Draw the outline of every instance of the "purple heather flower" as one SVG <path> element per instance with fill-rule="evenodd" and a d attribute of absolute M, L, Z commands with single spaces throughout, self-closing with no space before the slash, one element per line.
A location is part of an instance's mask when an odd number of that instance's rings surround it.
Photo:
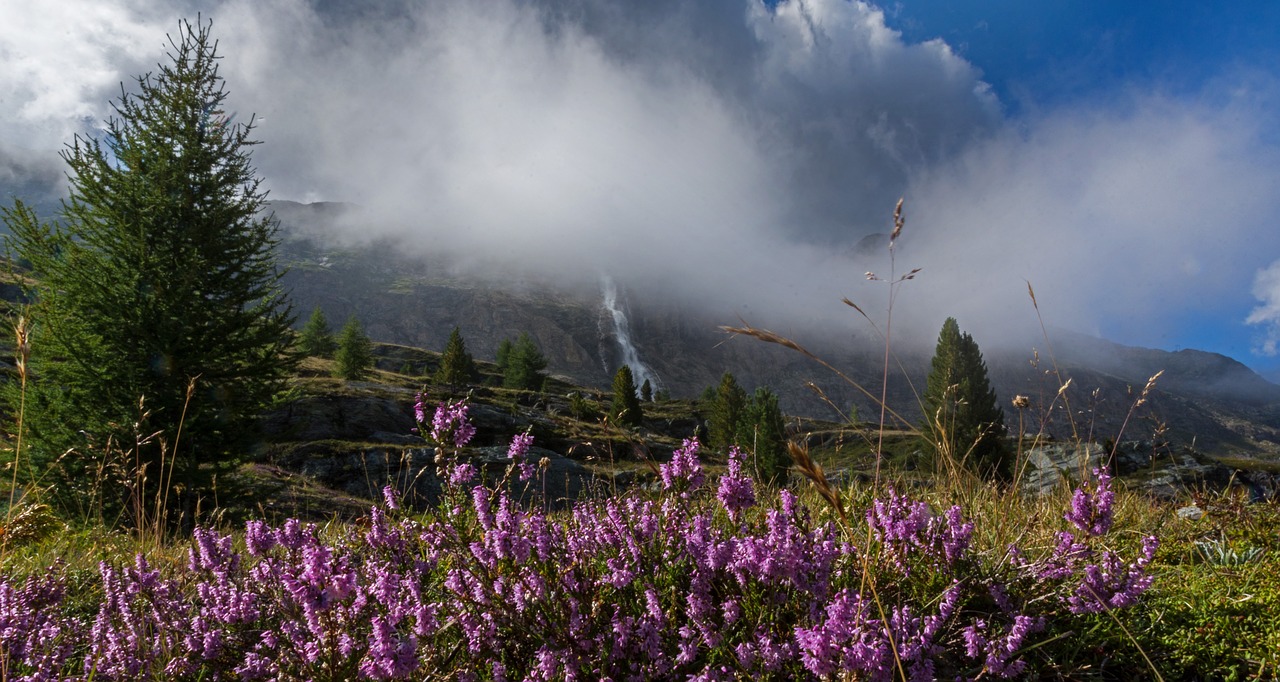
<path fill-rule="evenodd" d="M 732 520 L 737 521 L 742 510 L 749 508 L 756 503 L 754 482 L 751 477 L 742 474 L 742 452 L 735 446 L 730 449 L 727 474 L 720 478 L 717 497 Z"/>
<path fill-rule="evenodd" d="M 384 487 L 382 492 L 385 506 L 388 510 L 395 511 L 400 509 L 399 499 L 400 495 L 399 491 L 394 486 L 388 485 Z"/>
<path fill-rule="evenodd" d="M 414 413 L 415 413 L 415 422 L 420 425 L 424 425 L 427 420 L 427 409 L 426 404 L 427 400 L 427 396 L 425 392 L 420 392 L 415 395 Z"/>
<path fill-rule="evenodd" d="M 1114 520 L 1112 508 L 1115 493 L 1110 488 L 1111 477 L 1106 466 L 1092 471 L 1096 480 L 1090 491 L 1083 485 L 1075 490 L 1069 511 L 1063 517 L 1082 531 L 1092 536 L 1105 535 L 1110 529 Z"/>
<path fill-rule="evenodd" d="M 464 486 L 472 481 L 476 478 L 477 474 L 475 467 L 469 462 L 454 463 L 447 466 L 445 476 L 450 487 L 457 488 Z"/>
<path fill-rule="evenodd" d="M 534 464 L 528 461 L 528 451 L 533 442 L 534 438 L 530 432 L 518 434 L 512 439 L 507 456 L 518 466 L 520 481 L 527 481 L 534 475 L 535 469 Z"/>
<path fill-rule="evenodd" d="M 466 446 L 475 435 L 476 429 L 468 420 L 469 405 L 463 400 L 455 402 L 442 402 L 438 405 L 432 420 L 431 437 L 435 442 L 443 446 L 451 445 L 458 448 Z"/>
<path fill-rule="evenodd" d="M 664 491 L 677 487 L 685 488 L 681 492 L 689 492 L 699 487 L 703 481 L 703 474 L 697 454 L 700 444 L 696 437 L 684 440 L 682 447 L 674 451 L 670 462 L 659 466 L 659 471 Z"/>

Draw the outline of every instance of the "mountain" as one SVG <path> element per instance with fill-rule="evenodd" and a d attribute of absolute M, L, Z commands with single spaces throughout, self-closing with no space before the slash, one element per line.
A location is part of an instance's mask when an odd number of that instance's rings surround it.
<path fill-rule="evenodd" d="M 738 319 L 715 319 L 686 306 L 619 293 L 607 307 L 608 282 L 570 288 L 506 269 L 498 277 L 458 268 L 446 256 L 418 257 L 393 240 L 354 243 L 335 227 L 353 208 L 343 204 L 305 204 L 277 201 L 271 205 L 282 225 L 281 261 L 290 268 L 284 280 L 301 320 L 318 305 L 336 326 L 350 315 L 358 316 L 373 339 L 439 350 L 457 325 L 476 358 L 492 359 L 501 340 L 527 332 L 537 340 L 554 372 L 576 383 L 605 388 L 624 357 L 638 357 L 656 377 L 654 383 L 677 397 L 696 396 L 730 370 L 747 389 L 766 384 L 778 394 L 789 413 L 833 419 L 855 407 L 860 419 L 876 420 L 884 366 L 883 346 L 837 333 L 806 331 L 800 343 L 846 376 L 847 381 L 799 352 L 750 338 L 729 337 L 720 325 L 739 325 Z M 1280 388 L 1229 357 L 1195 350 L 1172 352 L 1124 346 L 1071 332 L 1053 331 L 1053 351 L 983 349 L 993 382 L 1011 427 L 1063 437 L 1146 439 L 1154 444 L 1191 445 L 1208 454 L 1280 459 Z M 914 387 L 923 387 L 930 353 L 898 348 L 886 390 L 888 404 L 905 421 L 916 422 L 921 414 Z M 1031 397 L 1032 407 L 1019 415 L 1010 402 L 1016 394 Z M 590 283 L 598 276 L 585 270 L 578 279 Z M 1162 373 L 1142 400 L 1150 377 Z"/>

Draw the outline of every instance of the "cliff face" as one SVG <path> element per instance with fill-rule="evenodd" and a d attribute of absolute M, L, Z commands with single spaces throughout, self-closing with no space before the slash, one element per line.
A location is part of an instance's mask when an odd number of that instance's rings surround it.
<path fill-rule="evenodd" d="M 441 350 L 454 326 L 459 327 L 473 356 L 491 361 L 501 340 L 529 332 L 550 362 L 550 371 L 582 384 L 607 388 L 622 356 L 614 320 L 599 289 L 566 290 L 516 275 L 488 279 L 455 274 L 444 260 L 409 258 L 393 242 L 339 247 L 322 230 L 324 218 L 342 208 L 277 202 L 274 207 L 284 226 L 281 259 L 291 269 L 284 280 L 301 320 L 319 305 L 336 328 L 354 313 L 375 340 Z M 1058 372 L 1045 357 L 1033 366 L 1030 352 L 986 352 L 986 361 L 1011 429 L 1034 433 L 1043 429 L 1056 436 L 1166 440 L 1216 454 L 1238 453 L 1280 458 L 1280 389 L 1228 357 L 1197 351 L 1168 352 L 1128 347 L 1064 332 L 1056 339 Z M 718 325 L 738 323 L 737 319 L 713 319 L 663 302 L 628 300 L 623 291 L 618 298 L 629 323 L 629 343 L 673 396 L 696 396 L 730 370 L 745 388 L 767 385 L 780 395 L 785 411 L 834 419 L 838 414 L 827 401 L 846 413 L 854 405 L 860 418 L 874 420 L 880 415 L 876 403 L 858 388 L 795 351 L 749 338 L 729 338 Z M 809 334 L 798 340 L 874 396 L 880 395 L 884 349 L 868 341 Z M 888 404 L 909 422 L 921 418 L 915 390 L 922 390 L 929 359 L 927 352 L 898 356 L 906 375 L 895 365 L 888 385 Z M 1150 376 L 1165 370 L 1145 403 L 1134 410 L 1133 406 Z M 1017 394 L 1031 397 L 1032 407 L 1019 416 L 1009 401 Z M 1059 388 L 1069 378 L 1071 386 L 1059 396 Z"/>

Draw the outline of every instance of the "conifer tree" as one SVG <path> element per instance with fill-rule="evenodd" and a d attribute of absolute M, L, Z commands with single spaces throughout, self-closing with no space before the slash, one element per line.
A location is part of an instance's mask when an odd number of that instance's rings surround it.
<path fill-rule="evenodd" d="M 513 346 L 512 341 L 508 338 L 504 338 L 500 343 L 497 349 L 495 361 L 498 370 L 505 376 L 510 360 L 510 356 Z"/>
<path fill-rule="evenodd" d="M 136 503 L 144 498 L 180 505 L 186 524 L 211 476 L 234 465 L 255 438 L 256 419 L 279 390 L 298 357 L 291 347 L 292 314 L 280 287 L 274 252 L 277 226 L 250 160 L 254 119 L 238 123 L 223 109 L 226 95 L 209 24 L 183 22 L 159 71 L 136 79 L 136 93 L 122 94 L 100 138 L 76 137 L 63 151 L 70 191 L 53 224 L 44 224 L 22 202 L 4 211 L 9 249 L 35 276 L 30 317 L 34 324 L 32 375 L 26 413 L 23 467 L 49 489 L 56 503 L 82 503 L 84 482 L 97 471 L 124 470 L 118 499 L 100 501 L 106 515 L 123 509 L 128 522 L 148 523 Z"/>
<path fill-rule="evenodd" d="M 712 400 L 708 420 L 708 439 L 710 447 L 726 452 L 731 446 L 739 444 L 740 428 L 747 402 L 747 395 L 730 372 L 725 372 Z"/>
<path fill-rule="evenodd" d="M 643 421 L 643 414 L 641 404 L 636 392 L 633 375 L 628 365 L 622 365 L 615 374 L 613 381 L 613 397 L 610 410 L 611 415 L 621 424 L 629 426 L 640 426 Z"/>
<path fill-rule="evenodd" d="M 504 372 L 503 387 L 537 391 L 541 390 L 545 379 L 544 371 L 548 363 L 536 344 L 527 332 L 521 334 L 511 346 L 507 354 Z"/>
<path fill-rule="evenodd" d="M 299 334 L 298 347 L 301 352 L 307 355 L 317 357 L 329 357 L 336 348 L 336 344 L 322 309 L 317 306 Z"/>
<path fill-rule="evenodd" d="M 455 386 L 467 383 L 472 379 L 475 373 L 475 368 L 472 356 L 468 353 L 459 328 L 455 326 L 451 333 L 441 357 L 441 364 L 436 376 L 436 382 Z"/>
<path fill-rule="evenodd" d="M 742 420 L 743 433 L 739 435 L 739 445 L 750 448 L 754 456 L 752 460 L 756 476 L 763 480 L 778 481 L 790 464 L 786 444 L 785 421 L 780 409 L 777 395 L 766 387 L 758 387 L 751 397 Z"/>
<path fill-rule="evenodd" d="M 650 380 L 646 378 L 642 384 L 640 390 L 640 397 L 642 402 L 649 402 L 653 401 L 653 392 Z"/>
<path fill-rule="evenodd" d="M 947 453 L 957 461 L 963 460 L 970 469 L 985 477 L 1001 478 L 1009 476 L 1008 448 L 1004 441 L 1003 413 L 998 406 L 995 392 L 990 385 L 987 369 L 978 346 L 969 333 L 962 333 L 955 318 L 948 318 L 941 329 L 924 394 L 925 414 L 921 429 L 939 454 Z"/>
<path fill-rule="evenodd" d="M 335 356 L 335 375 L 348 380 L 358 380 L 364 378 L 368 373 L 373 364 L 372 344 L 358 319 L 353 314 L 341 330 L 338 341 L 338 346 Z"/>

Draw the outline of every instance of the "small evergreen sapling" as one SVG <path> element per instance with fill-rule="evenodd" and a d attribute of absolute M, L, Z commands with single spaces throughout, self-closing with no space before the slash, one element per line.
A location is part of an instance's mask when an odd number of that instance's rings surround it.
<path fill-rule="evenodd" d="M 441 357 L 441 364 L 436 376 L 436 382 L 454 386 L 466 384 L 472 380 L 475 374 L 475 367 L 473 359 L 467 349 L 459 328 L 455 327 L 452 331 Z"/>
<path fill-rule="evenodd" d="M 995 392 L 990 385 L 987 369 L 978 346 L 969 333 L 962 333 L 955 318 L 947 318 L 941 330 L 924 392 L 925 414 L 921 429 L 938 454 L 947 453 L 957 462 L 963 461 L 969 469 L 985 477 L 1006 478 L 1012 473 L 1008 447 L 1004 440 L 1003 413 L 998 406 Z"/>
<path fill-rule="evenodd" d="M 640 426 L 643 421 L 643 414 L 640 401 L 636 394 L 636 389 L 632 372 L 627 365 L 623 365 L 615 374 L 613 382 L 613 397 L 610 410 L 611 415 L 622 425 L 633 426 Z"/>
<path fill-rule="evenodd" d="M 330 357 L 337 346 L 322 309 L 318 305 L 301 331 L 298 341 L 298 347 L 301 352 L 307 355 L 317 357 Z"/>
<path fill-rule="evenodd" d="M 527 332 L 521 334 L 506 353 L 504 371 L 503 387 L 523 390 L 540 391 L 545 380 L 544 372 L 548 363 L 536 344 Z"/>
<path fill-rule="evenodd" d="M 358 380 L 366 376 L 373 364 L 372 344 L 358 319 L 353 315 L 348 320 L 340 332 L 337 351 L 335 357 L 335 375 L 348 380 Z"/>

